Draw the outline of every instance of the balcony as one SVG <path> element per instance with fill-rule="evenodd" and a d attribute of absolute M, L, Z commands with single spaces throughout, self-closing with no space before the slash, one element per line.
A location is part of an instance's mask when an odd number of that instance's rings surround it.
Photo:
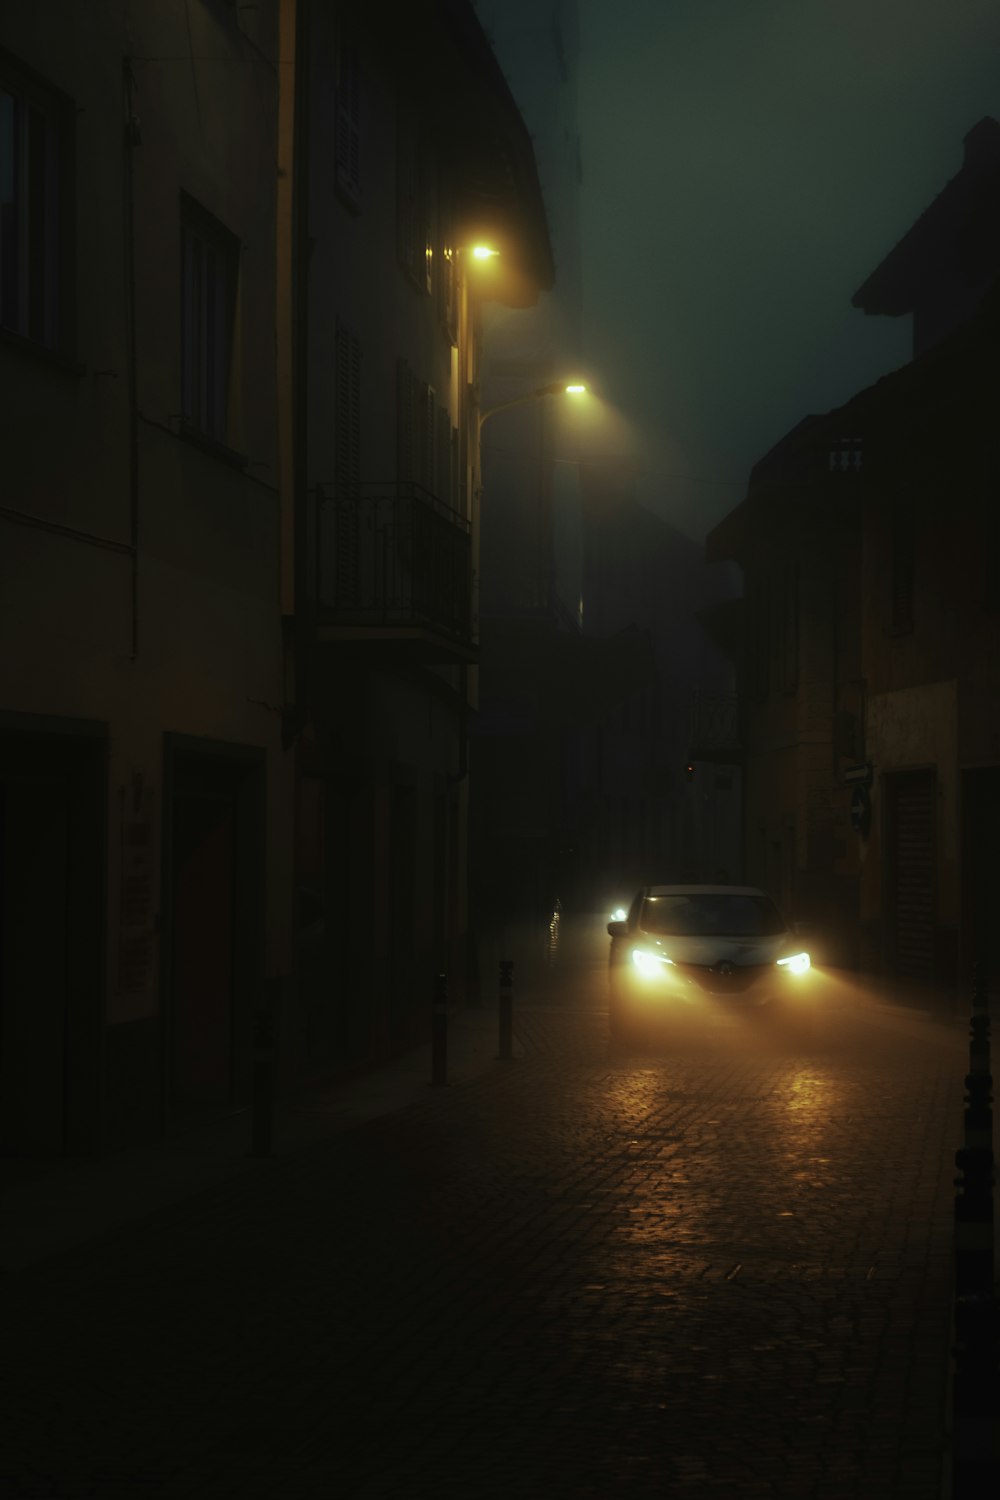
<path fill-rule="evenodd" d="M 350 647 L 363 656 L 388 652 L 428 664 L 474 661 L 471 609 L 471 542 L 469 521 L 414 483 L 354 484 L 346 494 L 330 486 L 317 486 L 315 514 L 315 592 L 319 640 Z"/>

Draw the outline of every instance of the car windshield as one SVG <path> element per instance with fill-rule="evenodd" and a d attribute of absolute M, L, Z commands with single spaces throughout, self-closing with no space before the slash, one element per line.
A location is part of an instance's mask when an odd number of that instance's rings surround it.
<path fill-rule="evenodd" d="M 646 897 L 639 927 L 652 934 L 671 936 L 710 936 L 750 937 L 778 935 L 785 930 L 785 924 L 773 903 L 764 895 L 726 893 L 680 893 L 668 895 Z"/>

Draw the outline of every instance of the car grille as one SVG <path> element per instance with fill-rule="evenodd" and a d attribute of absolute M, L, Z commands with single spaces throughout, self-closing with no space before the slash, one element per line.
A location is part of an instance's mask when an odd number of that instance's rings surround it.
<path fill-rule="evenodd" d="M 730 972 L 720 971 L 720 967 L 691 964 L 678 964 L 677 968 L 689 979 L 706 991 L 716 994 L 735 994 L 743 992 L 752 987 L 760 977 L 769 972 L 772 966 L 768 965 L 733 965 Z"/>

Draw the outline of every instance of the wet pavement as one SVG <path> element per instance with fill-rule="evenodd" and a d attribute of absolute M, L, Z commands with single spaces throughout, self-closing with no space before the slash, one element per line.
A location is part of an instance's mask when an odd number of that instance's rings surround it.
<path fill-rule="evenodd" d="M 0 1489 L 5 1496 L 312 1497 L 434 1497 L 779 1496 L 807 1500 L 941 1496 L 951 1311 L 953 1154 L 961 1139 L 966 1033 L 921 1016 L 861 1004 L 857 990 L 819 974 L 816 1013 L 789 1031 L 736 1021 L 696 1024 L 635 1051 L 608 1047 L 599 922 L 527 944 L 515 988 L 515 1060 L 495 1062 L 493 1007 L 463 1018 L 455 1034 L 452 1083 L 440 1090 L 410 1076 L 364 1102 L 321 1098 L 274 1157 L 240 1164 L 48 1253 L 38 1249 L 5 1279 Z"/>

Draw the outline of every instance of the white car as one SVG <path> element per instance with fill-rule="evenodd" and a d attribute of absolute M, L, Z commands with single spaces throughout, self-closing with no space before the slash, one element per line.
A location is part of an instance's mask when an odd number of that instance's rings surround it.
<path fill-rule="evenodd" d="M 636 894 L 624 920 L 611 920 L 606 926 L 611 939 L 609 970 L 610 1032 L 615 1039 L 677 1013 L 681 1007 L 724 1005 L 737 1009 L 780 1008 L 782 1000 L 801 1000 L 809 982 L 810 957 L 796 933 L 764 891 L 749 885 L 647 885 Z"/>

